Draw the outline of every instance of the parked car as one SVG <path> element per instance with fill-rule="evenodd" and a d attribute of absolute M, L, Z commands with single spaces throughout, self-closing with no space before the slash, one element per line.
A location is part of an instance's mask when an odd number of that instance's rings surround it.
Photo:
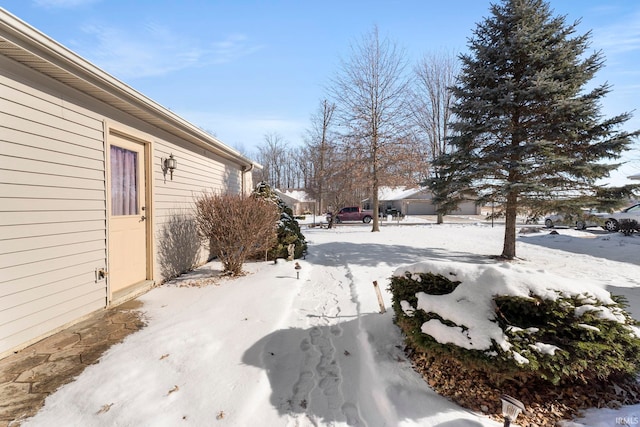
<path fill-rule="evenodd" d="M 595 218 L 597 215 L 589 210 L 584 210 L 581 215 L 578 216 L 574 215 L 554 214 L 546 216 L 544 224 L 548 228 L 552 228 L 557 225 L 572 226 L 579 230 L 583 230 L 589 227 L 598 227 L 602 224 Z"/>
<path fill-rule="evenodd" d="M 338 223 L 346 221 L 361 221 L 365 223 L 370 223 L 373 217 L 373 211 L 369 210 L 364 210 L 359 207 L 355 206 L 353 207 L 345 207 L 340 210 L 334 217 L 335 221 Z"/>
<path fill-rule="evenodd" d="M 604 219 L 604 223 L 603 227 L 605 230 L 614 232 L 620 230 L 620 221 L 626 219 L 631 220 L 635 220 L 640 223 L 640 203 L 628 207 L 620 212 L 614 213 L 600 214 L 598 216 Z"/>

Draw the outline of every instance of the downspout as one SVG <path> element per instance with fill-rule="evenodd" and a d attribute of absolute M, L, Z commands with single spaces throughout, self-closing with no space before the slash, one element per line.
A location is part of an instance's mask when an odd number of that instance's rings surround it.
<path fill-rule="evenodd" d="M 246 191 L 246 187 L 245 189 L 246 184 L 245 175 L 246 173 L 250 173 L 253 169 L 255 164 L 251 163 L 248 167 L 244 165 L 243 165 L 241 169 L 242 171 L 241 178 L 242 194 L 244 195 Z"/>

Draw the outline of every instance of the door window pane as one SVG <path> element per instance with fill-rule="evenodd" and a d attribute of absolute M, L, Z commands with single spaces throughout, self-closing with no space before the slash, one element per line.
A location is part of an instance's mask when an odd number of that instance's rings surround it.
<path fill-rule="evenodd" d="M 110 149 L 111 177 L 111 215 L 138 215 L 138 186 L 137 177 L 138 163 L 137 152 L 132 151 L 112 145 Z"/>

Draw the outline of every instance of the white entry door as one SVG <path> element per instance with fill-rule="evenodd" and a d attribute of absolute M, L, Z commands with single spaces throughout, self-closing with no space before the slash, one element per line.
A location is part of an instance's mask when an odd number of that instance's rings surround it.
<path fill-rule="evenodd" d="M 144 144 L 111 134 L 109 152 L 109 185 L 110 189 L 109 226 L 109 278 L 111 295 L 118 291 L 147 279 L 147 227 L 146 223 L 147 213 L 146 209 L 145 148 Z"/>

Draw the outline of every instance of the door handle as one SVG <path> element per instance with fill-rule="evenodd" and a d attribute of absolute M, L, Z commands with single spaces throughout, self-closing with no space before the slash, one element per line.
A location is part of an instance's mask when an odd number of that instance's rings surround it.
<path fill-rule="evenodd" d="M 143 217 L 142 215 L 140 221 L 145 221 L 146 220 L 146 216 L 143 215 Z"/>

